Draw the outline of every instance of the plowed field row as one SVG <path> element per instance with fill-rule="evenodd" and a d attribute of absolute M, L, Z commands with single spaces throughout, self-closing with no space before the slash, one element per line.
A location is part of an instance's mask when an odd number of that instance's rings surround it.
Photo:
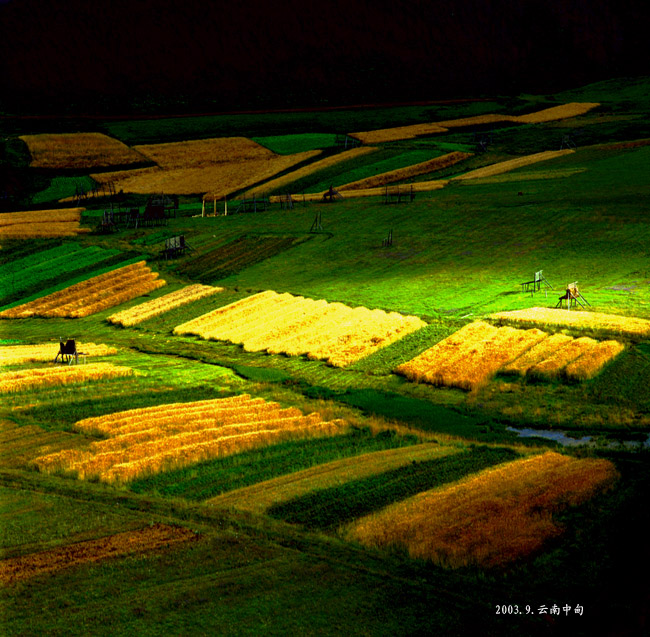
<path fill-rule="evenodd" d="M 339 303 L 331 303 L 266 291 L 221 308 L 176 327 L 173 333 L 181 335 L 194 334 L 206 339 L 224 340 L 242 344 L 245 350 L 294 355 L 307 354 L 310 359 L 322 359 L 335 366 L 345 366 L 373 352 L 426 325 L 423 321 L 416 317 L 358 307 L 352 308 Z"/>

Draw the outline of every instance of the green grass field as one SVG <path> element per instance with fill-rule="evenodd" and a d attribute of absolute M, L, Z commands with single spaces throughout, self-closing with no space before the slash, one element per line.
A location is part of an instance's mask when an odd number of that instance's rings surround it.
<path fill-rule="evenodd" d="M 61 337 L 115 346 L 117 353 L 97 360 L 134 369 L 133 376 L 3 393 L 0 408 L 0 556 L 1 634 L 96 635 L 220 634 L 227 635 L 585 635 L 643 634 L 647 600 L 650 467 L 646 441 L 650 430 L 650 340 L 637 337 L 595 377 L 584 382 L 536 381 L 499 375 L 472 392 L 412 382 L 393 370 L 471 322 L 505 310 L 555 306 L 567 283 L 576 281 L 594 311 L 650 320 L 650 144 L 649 78 L 603 82 L 552 96 L 523 96 L 459 104 L 98 122 L 92 126 L 131 145 L 245 134 L 279 153 L 332 147 L 338 134 L 490 113 L 520 114 L 571 101 L 598 101 L 602 106 L 578 118 L 543 124 L 467 129 L 385 145 L 375 153 L 296 183 L 300 192 L 327 183 L 337 175 L 367 175 L 456 150 L 474 152 L 479 136 L 492 133 L 487 151 L 450 168 L 416 180 L 448 178 L 500 161 L 559 147 L 569 134 L 576 152 L 489 178 L 449 182 L 442 190 L 419 193 L 411 204 L 387 205 L 381 197 L 349 198 L 329 204 L 295 202 L 289 211 L 274 203 L 266 212 L 202 218 L 200 198 L 182 197 L 180 213 L 164 227 L 141 227 L 62 240 L 0 241 L 0 306 L 9 307 L 56 291 L 117 266 L 144 259 L 168 284 L 148 295 L 81 319 L 0 319 L 0 348 L 50 342 L 53 361 Z M 335 530 L 343 524 L 418 493 L 462 480 L 488 467 L 549 448 L 579 457 L 605 457 L 621 474 L 613 488 L 561 513 L 545 512 L 564 529 L 538 552 L 501 570 L 447 569 L 394 552 L 354 545 Z M 170 429 L 183 419 L 184 404 L 244 394 L 348 424 L 341 433 L 284 441 L 154 471 L 130 482 L 112 484 L 37 471 L 34 459 L 62 449 L 89 451 L 100 436 L 80 433 L 74 423 L 87 418 L 176 403 Z M 173 335 L 174 327 L 264 290 L 419 316 L 427 326 L 343 368 L 305 357 L 248 352 L 234 343 Z M 193 531 L 191 541 L 94 560 L 92 555 L 30 575 L 30 560 L 49 564 L 55 554 L 161 524 Z M 226 288 L 221 292 L 165 312 L 129 329 L 111 325 L 107 316 L 199 281 Z M 565 448 L 540 438 L 519 438 L 511 427 L 568 432 L 573 437 L 592 436 L 595 446 Z M 165 238 L 183 234 L 194 250 L 169 261 L 160 254 Z M 541 269 L 554 288 L 530 294 L 520 287 Z M 41 175 L 27 175 L 35 197 L 55 197 Z M 375 459 L 412 450 L 416 458 L 373 469 Z M 264 506 L 236 507 L 236 494 L 265 493 Z M 584 613 L 539 614 L 539 606 L 583 606 Z M 94 228 L 105 204 L 91 201 L 83 223 Z M 11 363 L 0 374 L 55 366 L 50 363 Z M 572 336 L 611 337 L 598 331 L 553 328 Z M 497 606 L 519 608 L 519 614 L 497 614 Z M 309 232 L 319 213 L 323 231 Z M 6 574 L 19 563 L 22 580 Z M 392 229 L 393 246 L 381 246 Z"/>

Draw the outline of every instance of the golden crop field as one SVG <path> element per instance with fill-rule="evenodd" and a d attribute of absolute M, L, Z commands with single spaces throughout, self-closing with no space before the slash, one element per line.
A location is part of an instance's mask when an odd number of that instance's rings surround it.
<path fill-rule="evenodd" d="M 184 287 L 176 291 L 144 303 L 140 304 L 107 317 L 109 322 L 127 327 L 136 325 L 148 319 L 166 312 L 190 302 L 221 292 L 224 288 L 198 284 L 193 284 Z"/>
<path fill-rule="evenodd" d="M 532 113 L 526 115 L 516 116 L 515 121 L 523 123 L 533 124 L 572 118 L 582 115 L 599 106 L 599 103 L 581 103 L 573 102 L 545 109 Z"/>
<path fill-rule="evenodd" d="M 359 190 L 381 186 L 413 177 L 424 174 L 437 171 L 463 161 L 473 154 L 456 151 L 439 157 L 403 168 L 390 171 L 360 180 L 339 186 L 338 189 L 346 192 L 354 190 Z"/>
<path fill-rule="evenodd" d="M 554 334 L 536 344 L 518 357 L 511 361 L 502 368 L 502 372 L 524 376 L 530 368 L 552 357 L 556 351 L 572 341 L 572 337 L 562 334 Z"/>
<path fill-rule="evenodd" d="M 273 152 L 250 139 L 243 137 L 226 137 L 224 138 L 213 138 L 167 143 L 134 146 L 135 150 L 156 163 L 160 167 L 167 170 L 190 168 L 201 168 L 218 164 L 232 162 L 239 162 L 254 159 L 263 159 L 275 156 Z"/>
<path fill-rule="evenodd" d="M 200 167 L 166 169 L 156 168 L 93 174 L 92 178 L 101 183 L 113 182 L 116 189 L 129 193 L 149 194 L 159 192 L 182 195 L 201 194 L 210 200 L 223 198 L 243 189 L 251 187 L 320 154 L 320 149 L 289 155 L 279 155 L 273 154 L 267 157 L 250 159 L 234 162 L 217 163 Z"/>
<path fill-rule="evenodd" d="M 60 350 L 58 342 L 51 342 L 29 345 L 10 345 L 0 346 L 0 367 L 24 363 L 53 361 Z M 77 350 L 90 357 L 113 355 L 117 353 L 117 349 L 101 344 L 77 342 Z"/>
<path fill-rule="evenodd" d="M 275 191 L 302 178 L 345 161 L 353 159 L 376 151 L 378 148 L 365 146 L 347 150 L 313 162 L 296 170 L 263 184 L 263 188 L 268 191 Z M 319 193 L 318 198 L 322 197 Z"/>
<path fill-rule="evenodd" d="M 0 421 L 0 445 L 2 449 L 0 456 L 0 466 L 13 468 L 26 467 L 31 461 L 40 456 L 71 448 L 84 446 L 86 442 L 78 435 L 61 431 L 47 431 L 38 426 L 32 425 L 19 425 L 6 421 Z"/>
<path fill-rule="evenodd" d="M 105 482 L 124 482 L 146 475 L 189 465 L 213 458 L 234 454 L 245 450 L 277 443 L 285 440 L 344 433 L 347 426 L 343 421 L 323 421 L 318 413 L 304 414 L 296 408 L 282 408 L 279 404 L 244 395 L 229 398 L 205 400 L 188 403 L 164 404 L 149 408 L 131 410 L 83 420 L 73 425 L 77 431 L 105 435 L 105 439 L 91 443 L 87 450 L 65 450 L 36 459 L 33 466 L 45 472 L 61 471 L 71 473 L 82 479 L 95 478 Z"/>
<path fill-rule="evenodd" d="M 85 211 L 85 207 L 65 209 L 42 210 L 11 212 L 0 215 L 0 237 L 6 239 L 51 238 L 55 237 L 72 236 L 90 231 L 90 229 L 80 227 L 81 214 Z"/>
<path fill-rule="evenodd" d="M 553 514 L 567 507 L 581 504 L 612 485 L 619 477 L 612 462 L 599 459 L 577 459 L 551 452 L 518 460 L 483 471 L 449 486 L 424 492 L 357 521 L 348 528 L 348 537 L 372 547 L 394 547 L 404 549 L 414 558 L 429 560 L 449 568 L 469 566 L 493 567 L 504 565 L 539 551 L 548 540 L 561 534 L 563 529 L 553 520 Z"/>
<path fill-rule="evenodd" d="M 58 317 L 75 318 L 84 317 L 115 306 L 164 286 L 166 282 L 158 277 L 158 273 L 151 271 L 144 260 L 86 280 L 54 293 L 0 312 L 0 318 Z"/>
<path fill-rule="evenodd" d="M 495 313 L 491 318 L 514 323 L 536 324 L 542 326 L 547 325 L 601 330 L 624 337 L 645 338 L 650 336 L 650 321 L 645 319 L 594 312 L 576 311 L 570 311 L 559 309 L 533 307 L 528 309 Z"/>
<path fill-rule="evenodd" d="M 451 446 L 444 447 L 437 443 L 426 443 L 405 447 L 369 453 L 326 463 L 236 490 L 227 492 L 207 501 L 212 505 L 224 508 L 234 508 L 263 514 L 268 508 L 306 495 L 314 491 L 335 487 L 349 481 L 361 479 L 389 471 L 416 462 L 421 462 L 457 453 L 461 450 Z"/>
<path fill-rule="evenodd" d="M 42 368 L 36 368 L 0 373 L 0 393 L 17 392 L 47 386 L 60 385 L 130 375 L 134 372 L 131 368 L 104 363 L 92 363 L 87 365 L 63 366 L 57 366 Z"/>
<path fill-rule="evenodd" d="M 528 369 L 527 374 L 533 378 L 554 379 L 558 378 L 562 370 L 569 364 L 584 355 L 588 355 L 598 345 L 596 340 L 586 337 L 573 339 L 560 347 L 548 358 L 534 365 Z"/>
<path fill-rule="evenodd" d="M 526 124 L 532 124 L 565 119 L 581 115 L 596 107 L 599 103 L 570 103 L 549 108 L 522 116 L 514 116 L 503 114 L 489 114 L 428 123 L 411 125 L 353 133 L 349 135 L 365 143 L 380 143 L 414 138 L 419 136 L 432 135 L 446 132 L 451 128 L 456 128 L 504 122 L 516 122 Z"/>
<path fill-rule="evenodd" d="M 576 151 L 569 149 L 554 151 L 546 151 L 504 161 L 479 168 L 453 178 L 454 181 L 483 178 L 512 171 L 521 167 L 553 159 L 568 154 L 574 153 Z"/>
<path fill-rule="evenodd" d="M 174 333 L 180 335 L 193 334 L 205 339 L 224 340 L 242 344 L 246 351 L 263 351 L 295 355 L 306 354 L 313 359 L 322 359 L 335 366 L 345 366 L 373 352 L 426 325 L 420 318 L 379 310 L 372 310 L 362 307 L 352 308 L 339 303 L 329 303 L 271 291 L 265 291 L 221 308 L 178 326 L 174 329 Z"/>
<path fill-rule="evenodd" d="M 617 356 L 624 350 L 624 345 L 618 341 L 608 340 L 596 344 L 595 346 L 565 367 L 564 373 L 567 378 L 578 381 L 584 380 L 592 378 L 600 372 L 604 365 Z"/>
<path fill-rule="evenodd" d="M 61 169 L 75 169 L 102 168 L 114 166 L 141 164 L 147 161 L 145 157 L 116 139 L 110 137 L 100 133 L 68 133 L 64 134 L 50 134 L 24 135 L 20 137 L 27 145 L 32 158 L 30 166 L 36 168 Z"/>

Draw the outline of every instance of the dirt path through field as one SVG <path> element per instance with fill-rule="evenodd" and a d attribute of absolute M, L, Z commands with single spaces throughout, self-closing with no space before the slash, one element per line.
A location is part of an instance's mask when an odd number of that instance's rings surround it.
<path fill-rule="evenodd" d="M 117 534 L 98 539 L 68 545 L 46 551 L 0 561 L 0 581 L 6 584 L 27 579 L 48 572 L 54 572 L 90 562 L 96 562 L 111 558 L 152 550 L 163 549 L 173 544 L 193 540 L 197 538 L 194 532 L 188 529 L 161 524 L 141 529 Z"/>

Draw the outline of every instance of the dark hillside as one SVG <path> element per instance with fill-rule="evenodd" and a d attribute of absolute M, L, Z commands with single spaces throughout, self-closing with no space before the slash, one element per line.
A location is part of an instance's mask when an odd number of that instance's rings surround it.
<path fill-rule="evenodd" d="M 645 4 L 637 0 L 558 0 L 542 1 L 490 0 L 388 2 L 384 0 L 333 0 L 317 2 L 247 0 L 240 3 L 210 3 L 197 0 L 88 1 L 70 0 L 64 3 L 45 3 L 39 0 L 12 0 L 0 5 L 0 59 L 3 65 L 5 109 L 15 112 L 111 112 L 206 109 L 215 110 L 425 100 L 484 94 L 555 91 L 607 77 L 647 73 L 640 20 Z"/>

